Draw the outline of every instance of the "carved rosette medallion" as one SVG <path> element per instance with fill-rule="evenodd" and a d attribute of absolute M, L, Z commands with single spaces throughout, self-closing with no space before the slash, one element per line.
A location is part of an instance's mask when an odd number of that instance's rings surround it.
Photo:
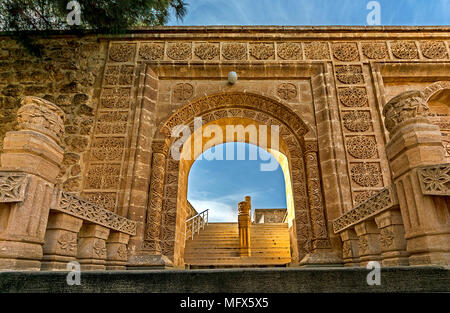
<path fill-rule="evenodd" d="M 299 43 L 294 43 L 289 42 L 285 43 L 282 43 L 277 46 L 278 54 L 279 57 L 285 60 L 297 60 L 302 59 L 302 51 L 301 44 Z"/>
<path fill-rule="evenodd" d="M 134 44 L 112 44 L 109 53 L 109 57 L 111 61 L 120 62 L 128 62 L 133 60 L 134 59 L 135 51 L 136 48 Z"/>
<path fill-rule="evenodd" d="M 196 44 L 194 51 L 195 55 L 202 60 L 212 60 L 218 57 L 219 55 L 219 49 L 218 45 L 211 43 L 201 43 L 197 45 Z"/>
<path fill-rule="evenodd" d="M 160 60 L 163 58 L 164 52 L 164 44 L 162 43 L 149 43 L 147 44 L 142 44 L 140 47 L 139 52 L 139 56 L 144 59 L 153 61 L 156 60 Z"/>
<path fill-rule="evenodd" d="M 395 237 L 393 232 L 387 228 L 384 228 L 380 230 L 380 244 L 382 249 L 384 250 L 388 249 L 393 245 Z"/>
<path fill-rule="evenodd" d="M 178 100 L 181 101 L 186 100 L 192 97 L 194 91 L 194 87 L 191 84 L 187 83 L 180 83 L 176 85 L 175 86 L 173 90 L 173 95 L 177 101 Z"/>
<path fill-rule="evenodd" d="M 345 106 L 350 107 L 362 107 L 367 106 L 368 102 L 367 93 L 365 88 L 360 88 L 351 87 L 347 88 L 340 88 L 338 93 L 340 102 Z"/>
<path fill-rule="evenodd" d="M 283 83 L 278 86 L 277 93 L 279 97 L 285 100 L 290 100 L 294 99 L 297 95 L 297 89 L 295 85 L 290 83 Z"/>
<path fill-rule="evenodd" d="M 313 60 L 330 59 L 329 47 L 327 42 L 308 42 L 310 43 L 305 43 L 305 55 L 307 59 Z"/>
<path fill-rule="evenodd" d="M 228 60 L 245 60 L 247 57 L 247 48 L 246 44 L 242 43 L 225 43 L 227 44 L 223 44 L 222 50 L 222 54 L 225 59 Z"/>
<path fill-rule="evenodd" d="M 362 46 L 362 51 L 364 55 L 365 56 L 369 59 L 385 59 L 389 58 L 388 50 L 386 44 L 384 43 L 380 43 L 374 42 L 376 43 L 363 43 Z"/>
<path fill-rule="evenodd" d="M 342 117 L 343 123 L 346 128 L 347 129 L 352 132 L 364 132 L 369 130 L 371 126 L 370 112 L 366 111 L 348 111 L 350 112 L 345 112 Z"/>
<path fill-rule="evenodd" d="M 336 66 L 336 76 L 338 80 L 342 83 L 347 84 L 355 84 L 362 83 L 363 81 L 362 68 L 358 65 L 342 65 L 340 66 Z"/>
<path fill-rule="evenodd" d="M 377 153 L 377 146 L 374 137 L 366 136 L 354 136 L 356 137 L 351 137 L 347 139 L 347 150 L 352 157 L 359 159 L 368 159 L 376 157 Z"/>
<path fill-rule="evenodd" d="M 372 187 L 377 186 L 380 182 L 381 175 L 380 168 L 378 164 L 368 163 L 360 163 L 354 164 L 351 168 L 351 176 L 352 180 L 360 186 L 365 187 Z"/>
<path fill-rule="evenodd" d="M 333 45 L 333 54 L 336 59 L 340 61 L 345 62 L 358 61 L 359 59 L 359 53 L 358 48 L 356 43 L 336 43 L 334 44 Z"/>
<path fill-rule="evenodd" d="M 399 41 L 397 42 L 393 42 L 391 45 L 391 49 L 394 56 L 399 59 L 417 59 L 418 57 L 418 51 L 415 42 L 411 41 Z"/>
<path fill-rule="evenodd" d="M 259 43 L 255 43 L 257 44 L 251 44 L 250 49 L 250 55 L 256 59 L 259 60 L 265 60 L 273 58 L 273 57 L 275 53 L 273 44 Z"/>
<path fill-rule="evenodd" d="M 447 59 L 447 50 L 444 42 L 440 41 L 427 41 L 425 42 L 421 42 L 420 45 L 423 56 L 429 59 Z"/>
<path fill-rule="evenodd" d="M 168 44 L 167 51 L 167 55 L 170 59 L 177 60 L 186 60 L 190 59 L 192 54 L 192 50 L 191 43 L 179 42 L 175 42 L 177 43 L 172 43 Z"/>

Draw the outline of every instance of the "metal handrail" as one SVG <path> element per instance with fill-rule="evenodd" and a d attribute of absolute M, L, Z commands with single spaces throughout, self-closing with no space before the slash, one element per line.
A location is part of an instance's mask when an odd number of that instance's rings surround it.
<path fill-rule="evenodd" d="M 209 216 L 209 209 L 207 209 L 186 220 L 185 225 L 185 240 L 190 237 L 192 240 L 193 238 L 195 233 L 199 233 L 201 229 L 205 229 L 203 228 L 208 224 Z"/>

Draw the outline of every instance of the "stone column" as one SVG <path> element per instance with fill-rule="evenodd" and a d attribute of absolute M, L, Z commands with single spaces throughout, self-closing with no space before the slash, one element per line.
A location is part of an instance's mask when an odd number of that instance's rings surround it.
<path fill-rule="evenodd" d="M 81 265 L 81 270 L 105 270 L 106 268 L 107 251 L 106 246 L 106 241 L 109 235 L 110 229 L 96 224 L 84 223 L 80 230 L 79 239 L 79 243 L 77 259 Z"/>
<path fill-rule="evenodd" d="M 53 190 L 62 162 L 64 150 L 59 145 L 64 132 L 64 121 L 65 117 L 63 111 L 53 104 L 43 99 L 35 97 L 26 97 L 21 100 L 21 106 L 17 113 L 18 119 L 18 131 L 9 131 L 4 139 L 4 151 L 1 157 L 2 171 L 26 173 L 28 180 L 23 201 L 15 203 L 6 203 L 0 206 L 1 211 L 0 218 L 0 257 L 0 269 L 27 270 L 39 270 L 41 266 L 41 260 L 43 256 L 43 245 Z"/>
<path fill-rule="evenodd" d="M 406 250 L 406 245 L 405 234 L 401 214 L 399 210 L 388 210 L 375 217 L 375 221 L 380 231 L 380 241 L 382 264 L 384 266 L 405 266 L 409 265 L 408 258 L 408 254 Z"/>
<path fill-rule="evenodd" d="M 106 270 L 126 270 L 126 265 L 128 253 L 127 246 L 130 236 L 127 234 L 115 231 L 111 231 L 106 244 L 107 257 L 106 266 Z"/>
<path fill-rule="evenodd" d="M 444 265 L 450 265 L 450 230 L 449 226 L 450 221 L 448 201 L 439 201 L 438 196 L 424 195 L 421 190 L 419 179 L 417 175 L 417 167 L 445 163 L 445 153 L 442 143 L 440 128 L 430 122 L 427 117 L 428 111 L 428 105 L 423 99 L 422 93 L 418 91 L 409 91 L 395 97 L 386 104 L 383 110 L 386 128 L 390 133 L 390 140 L 386 146 L 386 150 L 392 172 L 392 176 L 397 192 L 405 230 L 405 236 L 407 243 L 407 250 L 410 254 L 409 265 L 425 265 L 429 264 Z"/>
<path fill-rule="evenodd" d="M 359 241 L 354 229 L 348 229 L 341 232 L 340 235 L 342 240 L 343 246 L 343 254 L 344 266 L 359 266 Z"/>
<path fill-rule="evenodd" d="M 366 266 L 369 261 L 381 261 L 380 253 L 381 255 L 380 244 L 380 234 L 379 230 L 377 226 L 373 220 L 367 220 L 355 225 L 355 231 L 358 237 L 358 247 L 360 263 L 361 266 Z"/>
<path fill-rule="evenodd" d="M 45 243 L 43 249 L 44 254 L 41 266 L 41 270 L 67 270 L 67 262 L 75 261 L 77 256 L 78 246 L 77 237 L 83 222 L 83 220 L 64 213 L 51 211 L 48 222 L 45 238 Z"/>
<path fill-rule="evenodd" d="M 343 261 L 337 255 L 333 253 L 330 242 L 325 217 L 319 169 L 318 158 L 318 147 L 316 142 L 307 142 L 305 152 L 306 171 L 309 206 L 312 231 L 312 252 L 308 254 L 301 260 L 300 265 L 313 265 L 338 264 L 342 265 Z"/>
<path fill-rule="evenodd" d="M 238 203 L 238 225 L 239 229 L 240 251 L 240 256 L 251 256 L 250 236 L 251 216 L 250 218 L 251 206 L 251 199 L 249 196 L 245 196 L 245 201 Z"/>

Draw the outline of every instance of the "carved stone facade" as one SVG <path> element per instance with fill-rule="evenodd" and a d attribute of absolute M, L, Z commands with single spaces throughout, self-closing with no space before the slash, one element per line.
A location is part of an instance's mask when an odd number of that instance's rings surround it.
<path fill-rule="evenodd" d="M 51 37 L 39 40 L 45 46 L 43 60 L 32 57 L 11 39 L 0 37 L 0 152 L 9 152 L 1 160 L 3 168 L 12 161 L 19 137 L 15 131 L 31 131 L 54 140 L 64 150 L 59 173 L 53 181 L 59 193 L 51 210 L 72 217 L 73 225 L 64 217 L 51 217 L 63 226 L 61 234 L 52 227 L 53 236 L 44 252 L 46 267 L 58 266 L 53 257 L 63 250 L 66 258 L 83 258 L 87 268 L 97 262 L 103 268 L 123 268 L 126 257 L 131 261 L 125 266 L 144 266 L 146 258 L 167 264 L 183 265 L 183 221 L 192 214 L 184 196 L 190 164 L 172 159 L 170 149 L 174 143 L 171 133 L 177 125 L 183 124 L 194 130 L 194 117 L 202 117 L 203 122 L 221 126 L 239 120 L 267 126 L 278 126 L 282 145 L 278 150 L 287 158 L 291 184 L 293 214 L 290 218 L 291 246 L 294 263 L 299 263 L 304 256 L 324 250 L 343 257 L 345 264 L 358 264 L 377 254 L 387 264 L 404 264 L 406 249 L 398 239 L 401 233 L 410 231 L 401 206 L 393 195 L 393 169 L 396 165 L 389 161 L 386 145 L 399 129 L 416 121 L 430 121 L 441 134 L 433 138 L 434 145 L 446 148 L 447 155 L 436 161 L 425 162 L 409 176 L 423 196 L 444 198 L 448 192 L 448 173 L 446 165 L 450 160 L 450 123 L 447 108 L 450 97 L 449 66 L 449 29 L 445 27 L 411 28 L 333 28 L 233 27 L 181 28 L 162 27 L 119 36 L 92 35 Z M 24 173 L 6 167 L 0 176 L 0 208 L 26 200 L 25 188 L 30 188 L 31 167 Z M 76 253 L 71 249 L 74 235 L 84 239 Z M 233 86 L 226 81 L 229 71 L 237 72 L 238 80 Z M 95 224 L 78 227 L 78 219 Z"/>

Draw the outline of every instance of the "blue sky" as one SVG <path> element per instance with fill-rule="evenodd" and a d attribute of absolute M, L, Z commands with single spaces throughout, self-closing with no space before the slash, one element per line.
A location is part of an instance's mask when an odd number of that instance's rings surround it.
<path fill-rule="evenodd" d="M 183 21 L 177 21 L 173 19 L 169 25 L 366 25 L 366 18 L 369 11 L 366 7 L 369 0 L 185 0 L 188 4 L 187 13 Z M 450 25 L 450 0 L 379 0 L 381 11 L 381 25 Z"/>
<path fill-rule="evenodd" d="M 223 146 L 224 160 L 207 160 L 203 159 L 195 161 L 189 174 L 188 185 L 188 199 L 198 212 L 202 211 L 206 209 L 210 209 L 210 221 L 237 221 L 237 206 L 239 202 L 244 200 L 244 196 L 248 195 L 252 197 L 252 208 L 286 208 L 286 203 L 285 186 L 283 173 L 279 165 L 275 171 L 260 171 L 260 164 L 269 162 L 268 157 L 273 158 L 271 154 L 255 146 L 253 146 L 263 155 L 256 160 L 249 160 L 249 145 L 242 143 L 227 143 L 216 147 Z M 238 146 L 246 148 L 246 160 L 225 160 L 226 150 L 233 146 L 236 157 Z"/>

